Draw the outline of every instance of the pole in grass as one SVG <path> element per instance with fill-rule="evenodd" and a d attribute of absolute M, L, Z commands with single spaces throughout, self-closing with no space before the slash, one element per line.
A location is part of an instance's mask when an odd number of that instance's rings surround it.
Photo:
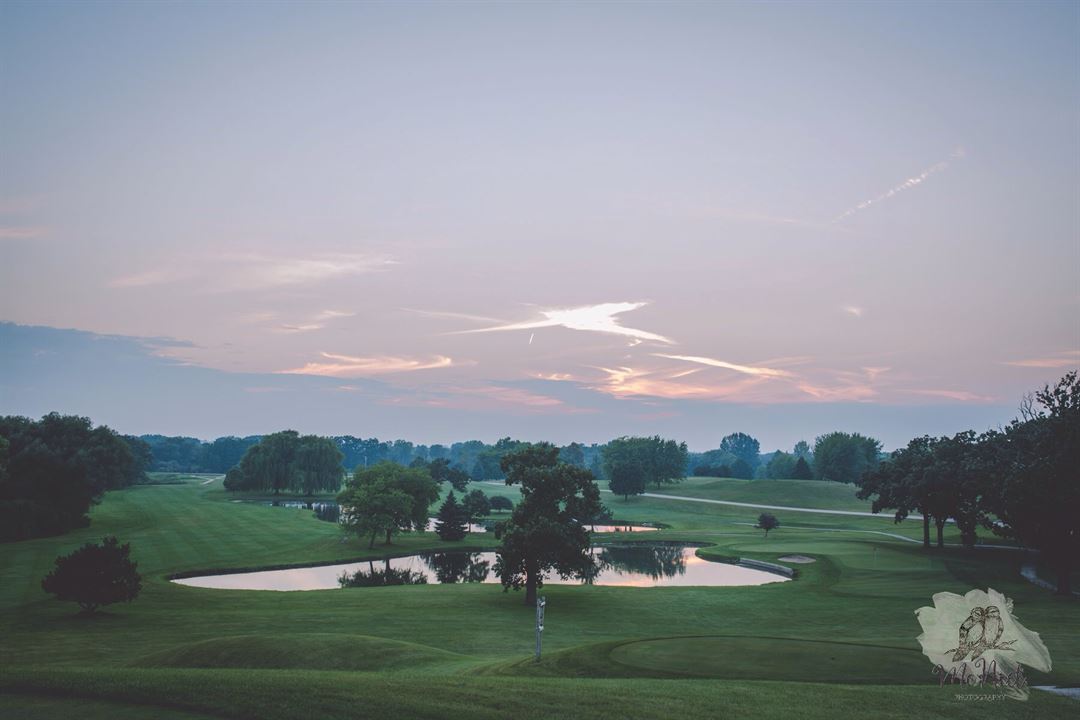
<path fill-rule="evenodd" d="M 535 662 L 539 662 L 541 658 L 542 638 L 542 633 L 544 629 L 544 615 L 546 600 L 544 597 L 538 597 L 536 605 L 536 637 Z"/>

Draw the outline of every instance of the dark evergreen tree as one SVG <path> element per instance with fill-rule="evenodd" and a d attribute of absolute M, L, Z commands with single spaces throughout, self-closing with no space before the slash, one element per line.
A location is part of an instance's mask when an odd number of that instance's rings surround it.
<path fill-rule="evenodd" d="M 799 456 L 794 465 L 791 475 L 792 479 L 809 480 L 813 478 L 813 472 L 811 467 L 804 456 Z"/>
<path fill-rule="evenodd" d="M 457 500 L 452 490 L 439 509 L 436 517 L 435 530 L 439 537 L 445 541 L 458 541 L 465 537 L 467 529 L 467 519 L 465 511 Z"/>

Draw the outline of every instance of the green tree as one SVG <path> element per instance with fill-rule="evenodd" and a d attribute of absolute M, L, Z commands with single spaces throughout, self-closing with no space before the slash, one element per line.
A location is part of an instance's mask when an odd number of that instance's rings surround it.
<path fill-rule="evenodd" d="M 310 496 L 320 492 L 336 492 L 341 489 L 343 474 L 342 463 L 344 456 L 335 443 L 328 438 L 310 435 L 299 438 L 294 458 L 295 467 L 293 471 L 295 476 L 293 483 L 305 494 Z"/>
<path fill-rule="evenodd" d="M 770 459 L 766 467 L 766 474 L 769 479 L 782 479 L 793 478 L 794 468 L 797 460 L 795 456 L 789 454 L 778 450 Z"/>
<path fill-rule="evenodd" d="M 391 535 L 402 530 L 403 522 L 407 523 L 412 504 L 411 498 L 403 492 L 394 488 L 389 482 L 382 478 L 376 478 L 369 482 L 359 483 L 352 483 L 338 495 L 337 500 L 342 509 L 341 522 L 346 529 L 356 533 L 361 538 L 370 536 L 369 549 L 373 548 L 376 536 L 385 532 L 386 543 L 390 544 Z"/>
<path fill-rule="evenodd" d="M 643 468 L 640 464 L 632 461 L 617 461 L 610 465 L 608 472 L 609 480 L 609 488 L 614 494 L 624 495 L 624 501 L 628 500 L 629 494 L 637 495 L 645 492 L 645 476 Z"/>
<path fill-rule="evenodd" d="M 462 506 L 468 523 L 475 523 L 490 514 L 491 510 L 491 504 L 488 498 L 482 490 L 477 489 L 471 491 L 462 498 Z"/>
<path fill-rule="evenodd" d="M 804 458 L 808 459 L 812 456 L 811 450 L 808 444 L 805 440 L 799 440 L 793 448 L 792 454 L 798 458 Z"/>
<path fill-rule="evenodd" d="M 466 535 L 468 518 L 464 509 L 458 502 L 452 490 L 446 499 L 440 507 L 436 517 L 435 531 L 443 541 L 455 541 L 463 539 Z"/>
<path fill-rule="evenodd" d="M 574 442 L 561 448 L 559 454 L 559 460 L 568 464 L 584 468 L 585 466 L 585 456 L 583 447 L 580 443 Z"/>
<path fill-rule="evenodd" d="M 408 500 L 408 505 L 395 516 L 392 526 L 384 526 L 387 544 L 391 544 L 391 537 L 394 532 L 414 530 L 422 531 L 427 527 L 429 507 L 439 496 L 439 484 L 432 479 L 429 472 L 422 468 L 409 468 L 393 462 L 384 461 L 367 468 L 358 467 L 349 485 L 355 487 L 370 485 L 383 486 L 388 489 L 403 494 Z M 338 501 L 343 507 L 349 503 Z"/>
<path fill-rule="evenodd" d="M 834 432 L 818 437 L 815 442 L 813 467 L 816 479 L 850 483 L 855 483 L 866 472 L 872 470 L 877 466 L 882 443 L 874 439 L 855 433 Z"/>
<path fill-rule="evenodd" d="M 769 531 L 780 527 L 780 522 L 774 515 L 767 513 L 763 513 L 759 515 L 758 522 L 754 527 L 765 530 L 765 537 L 767 538 Z"/>
<path fill-rule="evenodd" d="M 861 499 L 873 498 L 872 512 L 878 513 L 886 509 L 894 510 L 894 522 L 900 523 L 916 510 L 923 516 L 923 548 L 930 548 L 930 486 L 928 480 L 928 470 L 931 463 L 932 443 L 930 438 L 925 436 L 911 440 L 905 448 L 895 451 L 883 462 L 862 474 L 858 480 L 859 490 L 856 496 Z"/>
<path fill-rule="evenodd" d="M 137 571 L 137 564 L 130 560 L 130 544 L 119 545 L 115 536 L 104 537 L 102 544 L 87 543 L 67 556 L 58 556 L 55 561 L 55 567 L 42 581 L 42 589 L 60 600 L 77 602 L 85 613 L 93 613 L 98 607 L 119 602 L 131 602 L 141 591 L 141 577 Z"/>
<path fill-rule="evenodd" d="M 645 484 L 652 483 L 659 487 L 665 483 L 674 483 L 683 478 L 686 466 L 687 450 L 685 443 L 678 443 L 673 440 L 665 440 L 656 435 L 652 437 L 621 437 L 611 441 L 603 448 L 602 453 L 605 478 L 612 479 L 612 468 L 618 465 L 637 465 L 643 474 Z"/>
<path fill-rule="evenodd" d="M 7 443 L 7 469 L 0 481 L 0 540 L 13 540 L 59 534 L 89 524 L 88 510 L 108 490 L 126 487 L 141 477 L 138 464 L 127 443 L 115 432 L 104 426 L 94 427 L 88 418 L 50 413 L 36 422 L 23 417 L 0 417 L 0 435 Z"/>
<path fill-rule="evenodd" d="M 492 496 L 490 500 L 491 509 L 496 512 L 500 512 L 512 510 L 514 506 L 512 501 L 508 498 L 503 496 Z"/>
<path fill-rule="evenodd" d="M 721 453 L 729 454 L 745 462 L 750 469 L 750 478 L 759 463 L 760 444 L 756 439 L 742 432 L 737 432 L 724 437 L 721 441 L 719 449 Z M 734 463 L 731 464 L 734 470 Z"/>
<path fill-rule="evenodd" d="M 521 484 L 522 498 L 515 508 L 509 521 L 496 534 L 501 541 L 499 558 L 495 568 L 505 590 L 525 588 L 525 604 L 533 605 L 545 571 L 553 570 L 563 577 L 585 577 L 594 565 L 589 552 L 589 534 L 584 525 L 601 511 L 599 492 L 592 474 L 587 470 L 558 462 L 558 448 L 548 443 L 538 443 L 510 453 L 502 459 L 507 485 Z"/>

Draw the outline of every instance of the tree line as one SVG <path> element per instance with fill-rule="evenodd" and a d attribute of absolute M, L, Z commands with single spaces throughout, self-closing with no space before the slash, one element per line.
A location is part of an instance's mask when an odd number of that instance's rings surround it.
<path fill-rule="evenodd" d="M 859 480 L 859 498 L 873 498 L 873 511 L 893 510 L 896 523 L 915 513 L 922 515 L 924 548 L 931 547 L 930 524 L 936 526 L 936 547 L 943 548 L 943 528 L 950 519 L 957 524 L 963 545 L 970 547 L 975 544 L 979 526 L 1041 552 L 1056 573 L 1058 593 L 1071 593 L 1070 573 L 1080 555 L 1080 385 L 1074 372 L 1024 399 L 1020 415 L 1005 428 L 977 434 L 971 430 L 946 437 L 917 437 L 875 467 L 866 470 Z"/>
<path fill-rule="evenodd" d="M 868 469 L 874 466 L 881 454 L 880 442 L 857 433 L 834 432 L 817 437 L 812 448 L 806 441 L 799 441 L 790 452 L 779 450 L 762 454 L 758 440 L 745 433 L 736 432 L 723 437 L 718 448 L 702 452 L 685 452 L 683 468 L 670 471 L 670 477 L 707 476 L 752 479 L 817 479 L 853 483 Z M 492 444 L 471 440 L 449 444 L 415 444 L 406 440 L 381 441 L 377 439 L 342 435 L 328 438 L 341 451 L 343 471 L 349 471 L 387 461 L 407 466 L 416 463 L 442 462 L 457 477 L 472 480 L 501 480 L 506 478 L 501 466 L 502 458 L 525 444 L 508 436 Z M 182 436 L 143 435 L 125 438 L 148 471 L 225 473 L 238 465 L 248 450 L 259 443 L 263 436 L 224 436 L 209 442 Z M 620 467 L 619 485 L 638 481 L 625 478 L 626 465 L 605 460 L 605 452 L 621 452 L 620 446 L 608 451 L 609 444 L 572 443 L 559 447 L 559 461 L 591 471 L 598 479 L 609 480 L 612 467 Z"/>

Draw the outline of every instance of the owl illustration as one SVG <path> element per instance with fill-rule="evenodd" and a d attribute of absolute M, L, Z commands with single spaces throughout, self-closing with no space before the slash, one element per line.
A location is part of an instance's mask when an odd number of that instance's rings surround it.
<path fill-rule="evenodd" d="M 946 652 L 953 652 L 953 662 L 957 662 L 963 659 L 973 651 L 978 650 L 980 655 L 985 631 L 984 621 L 985 617 L 985 610 L 981 607 L 973 607 L 969 616 L 961 625 L 959 629 L 959 646 Z"/>
<path fill-rule="evenodd" d="M 952 660 L 958 662 L 964 659 L 970 654 L 973 661 L 980 657 L 988 649 L 1004 649 L 1009 650 L 1014 641 L 1003 643 L 999 642 L 1004 629 L 1003 621 L 998 606 L 991 605 L 984 607 L 973 607 L 969 616 L 961 625 L 959 629 L 959 647 L 946 651 L 953 653 Z"/>
<path fill-rule="evenodd" d="M 1004 630 L 1002 618 L 998 606 L 988 606 L 983 609 L 982 625 L 983 629 L 982 637 L 977 647 L 973 648 L 972 660 L 978 659 L 985 650 L 999 647 L 998 643 Z"/>

